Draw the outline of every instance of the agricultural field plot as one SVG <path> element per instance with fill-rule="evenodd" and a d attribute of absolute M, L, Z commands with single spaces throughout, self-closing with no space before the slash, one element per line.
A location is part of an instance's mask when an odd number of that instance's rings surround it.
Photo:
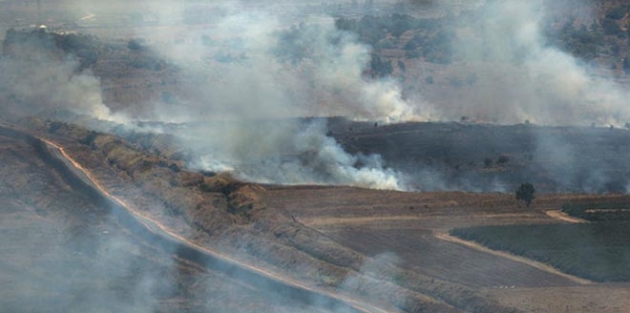
<path fill-rule="evenodd" d="M 370 256 L 375 256 L 386 253 L 394 253 L 400 266 L 441 279 L 476 287 L 502 288 L 563 286 L 576 285 L 571 280 L 552 274 L 522 263 L 475 250 L 461 245 L 436 238 L 431 231 L 425 230 L 393 229 L 369 230 L 354 228 L 348 228 L 325 233 L 342 244 Z"/>
<path fill-rule="evenodd" d="M 605 202 L 601 201 L 597 202 L 567 203 L 562 206 L 562 212 L 570 216 L 590 221 L 625 221 L 630 220 L 630 202 L 626 201 L 609 201 Z"/>
<path fill-rule="evenodd" d="M 501 225 L 541 223 L 554 223 L 554 221 L 539 214 L 496 214 L 484 216 L 480 215 L 462 216 L 452 216 L 440 215 L 430 216 L 408 215 L 401 215 L 370 217 L 311 217 L 305 218 L 294 215 L 300 222 L 324 232 L 329 231 L 334 231 L 345 228 L 359 227 L 366 230 L 388 230 L 392 229 L 407 230 L 423 230 L 446 231 L 455 227 L 468 227 L 472 225 L 482 226 L 485 225 Z"/>
<path fill-rule="evenodd" d="M 630 244 L 628 240 L 630 236 L 630 224 L 626 222 L 604 222 L 598 223 L 531 225 L 489 226 L 454 229 L 451 233 L 461 238 L 474 241 L 496 250 L 501 250 L 549 264 L 569 274 L 600 282 L 630 282 Z"/>
<path fill-rule="evenodd" d="M 474 194 L 458 192 L 443 192 L 409 193 L 390 191 L 379 191 L 346 187 L 327 187 L 307 186 L 305 187 L 284 187 L 280 188 L 268 187 L 266 194 L 266 202 L 271 206 L 279 208 L 304 223 L 318 228 L 339 227 L 345 225 L 355 225 L 359 224 L 363 227 L 382 228 L 423 228 L 444 230 L 465 225 L 487 225 L 529 223 L 557 223 L 541 210 L 531 210 L 522 205 L 510 194 Z M 561 204 L 555 196 L 542 196 L 537 201 L 538 206 L 548 208 L 560 208 Z"/>
<path fill-rule="evenodd" d="M 376 256 L 386 253 L 395 254 L 401 267 L 441 279 L 469 286 L 492 288 L 560 286 L 577 284 L 572 280 L 521 262 L 474 249 L 460 244 L 443 240 L 434 235 L 438 232 L 444 232 L 455 227 L 467 227 L 476 225 L 550 224 L 559 222 L 540 210 L 528 209 L 513 200 L 513 196 L 502 194 L 430 193 L 405 193 L 385 191 L 369 191 L 353 188 L 296 187 L 292 188 L 269 188 L 266 200 L 268 204 L 279 208 L 306 225 L 315 228 L 341 244 L 369 256 Z M 559 199 L 564 197 L 542 196 L 537 204 L 551 208 L 560 208 Z"/>
<path fill-rule="evenodd" d="M 630 306 L 630 285 L 625 284 L 607 284 L 605 285 L 571 286 L 540 288 L 491 289 L 482 290 L 481 294 L 490 298 L 495 299 L 502 304 L 512 307 L 517 307 L 525 312 L 548 313 L 563 313 L 567 312 L 576 313 L 622 313 L 626 312 Z"/>

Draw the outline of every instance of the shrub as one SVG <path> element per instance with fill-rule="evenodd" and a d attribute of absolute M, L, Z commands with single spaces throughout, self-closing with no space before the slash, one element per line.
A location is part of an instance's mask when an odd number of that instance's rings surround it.
<path fill-rule="evenodd" d="M 533 184 L 526 182 L 527 183 L 522 183 L 516 191 L 515 193 L 516 197 L 517 200 L 521 200 L 525 202 L 526 206 L 529 207 L 534 199 L 535 197 L 535 189 L 533 185 Z"/>
<path fill-rule="evenodd" d="M 493 162 L 492 159 L 488 158 L 485 158 L 484 161 L 484 167 L 488 168 L 491 167 Z"/>

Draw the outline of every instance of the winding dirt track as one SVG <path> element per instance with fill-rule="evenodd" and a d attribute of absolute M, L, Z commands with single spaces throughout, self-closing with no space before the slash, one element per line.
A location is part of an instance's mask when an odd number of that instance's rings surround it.
<path fill-rule="evenodd" d="M 122 224 L 129 228 L 133 233 L 174 254 L 178 257 L 192 262 L 210 270 L 221 271 L 236 279 L 245 279 L 248 283 L 257 287 L 263 292 L 271 292 L 302 301 L 307 304 L 316 304 L 321 308 L 332 310 L 344 309 L 357 312 L 389 312 L 384 309 L 375 306 L 346 296 L 311 287 L 295 280 L 261 268 L 235 260 L 229 256 L 196 244 L 175 233 L 157 221 L 139 212 L 123 200 L 109 193 L 90 172 L 68 154 L 60 145 L 45 139 L 37 137 L 0 125 L 0 135 L 24 141 L 32 145 L 44 160 L 53 168 L 59 171 L 63 178 L 70 184 L 91 197 L 109 205 Z"/>
<path fill-rule="evenodd" d="M 157 221 L 135 210 L 128 204 L 119 198 L 112 195 L 92 176 L 90 172 L 68 155 L 63 148 L 49 141 L 42 139 L 47 144 L 57 149 L 75 168 L 83 173 L 101 193 L 132 214 L 135 220 L 145 226 L 147 230 L 157 235 L 170 237 L 169 239 L 173 240 L 183 245 L 183 247 L 179 247 L 177 254 L 187 259 L 199 261 L 200 257 L 199 253 L 240 268 L 251 274 L 256 274 L 264 278 L 275 281 L 274 287 L 288 287 L 290 290 L 276 290 L 284 294 L 299 298 L 307 302 L 312 301 L 316 303 L 319 301 L 315 298 L 321 298 L 331 309 L 337 307 L 341 303 L 332 303 L 335 302 L 342 302 L 351 308 L 363 312 L 388 312 L 386 311 L 357 301 L 349 298 L 319 290 L 316 290 L 297 281 L 284 277 L 261 268 L 240 262 L 224 254 L 218 252 L 198 245 L 188 240 L 173 232 Z M 299 292 L 312 293 L 309 295 L 300 295 Z M 251 282 L 249 278 L 247 282 Z"/>

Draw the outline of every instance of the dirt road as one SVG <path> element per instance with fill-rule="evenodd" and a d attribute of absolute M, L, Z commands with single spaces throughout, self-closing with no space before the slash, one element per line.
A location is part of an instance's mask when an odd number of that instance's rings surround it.
<path fill-rule="evenodd" d="M 65 159 L 65 161 L 70 163 L 73 167 L 87 177 L 94 187 L 103 195 L 114 202 L 127 211 L 132 214 L 134 219 L 146 227 L 146 229 L 155 234 L 170 237 L 169 239 L 185 246 L 179 248 L 179 254 L 186 259 L 196 260 L 201 256 L 205 256 L 217 259 L 234 267 L 238 267 L 246 273 L 244 274 L 255 275 L 257 279 L 264 278 L 273 282 L 269 285 L 279 289 L 281 294 L 304 299 L 306 301 L 313 301 L 313 303 L 325 303 L 324 307 L 336 308 L 341 305 L 360 312 L 388 312 L 388 311 L 354 299 L 322 290 L 317 290 L 292 279 L 249 264 L 243 263 L 219 252 L 198 245 L 175 233 L 156 220 L 144 215 L 119 198 L 110 194 L 88 170 L 67 154 L 63 147 L 45 139 L 38 138 L 53 148 L 58 150 Z M 318 298 L 320 300 L 311 300 Z"/>
<path fill-rule="evenodd" d="M 123 200 L 109 193 L 91 173 L 67 153 L 63 147 L 51 141 L 37 137 L 0 125 L 0 135 L 10 137 L 24 141 L 34 146 L 36 150 L 49 165 L 59 171 L 63 178 L 73 185 L 77 185 L 79 190 L 87 192 L 89 197 L 95 197 L 112 207 L 122 224 L 141 237 L 149 240 L 156 245 L 174 252 L 176 256 L 212 270 L 223 270 L 231 276 L 247 280 L 249 284 L 260 287 L 261 292 L 273 292 L 288 297 L 301 300 L 307 304 L 315 304 L 320 308 L 333 310 L 344 308 L 351 311 L 362 312 L 376 312 L 380 313 L 389 311 L 351 297 L 312 287 L 288 277 L 259 267 L 241 262 L 229 256 L 196 244 L 172 231 L 158 221 L 144 215 Z"/>

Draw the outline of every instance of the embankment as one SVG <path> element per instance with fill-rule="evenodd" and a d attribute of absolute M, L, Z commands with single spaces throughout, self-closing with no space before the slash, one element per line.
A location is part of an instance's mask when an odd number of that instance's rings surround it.
<path fill-rule="evenodd" d="M 308 305 L 316 305 L 320 308 L 332 311 L 355 312 L 384 312 L 382 310 L 328 293 L 319 291 L 246 264 L 242 264 L 218 253 L 196 246 L 171 233 L 155 221 L 141 216 L 131 211 L 117 199 L 108 194 L 70 160 L 60 148 L 37 137 L 0 124 L 0 135 L 24 142 L 34 147 L 38 157 L 42 159 L 46 164 L 59 173 L 66 183 L 76 190 L 84 194 L 97 203 L 109 209 L 110 213 L 116 217 L 120 223 L 135 235 L 150 244 L 176 256 L 199 265 L 210 271 L 217 271 L 255 287 L 261 292 L 275 298 L 279 296 L 301 301 Z"/>

